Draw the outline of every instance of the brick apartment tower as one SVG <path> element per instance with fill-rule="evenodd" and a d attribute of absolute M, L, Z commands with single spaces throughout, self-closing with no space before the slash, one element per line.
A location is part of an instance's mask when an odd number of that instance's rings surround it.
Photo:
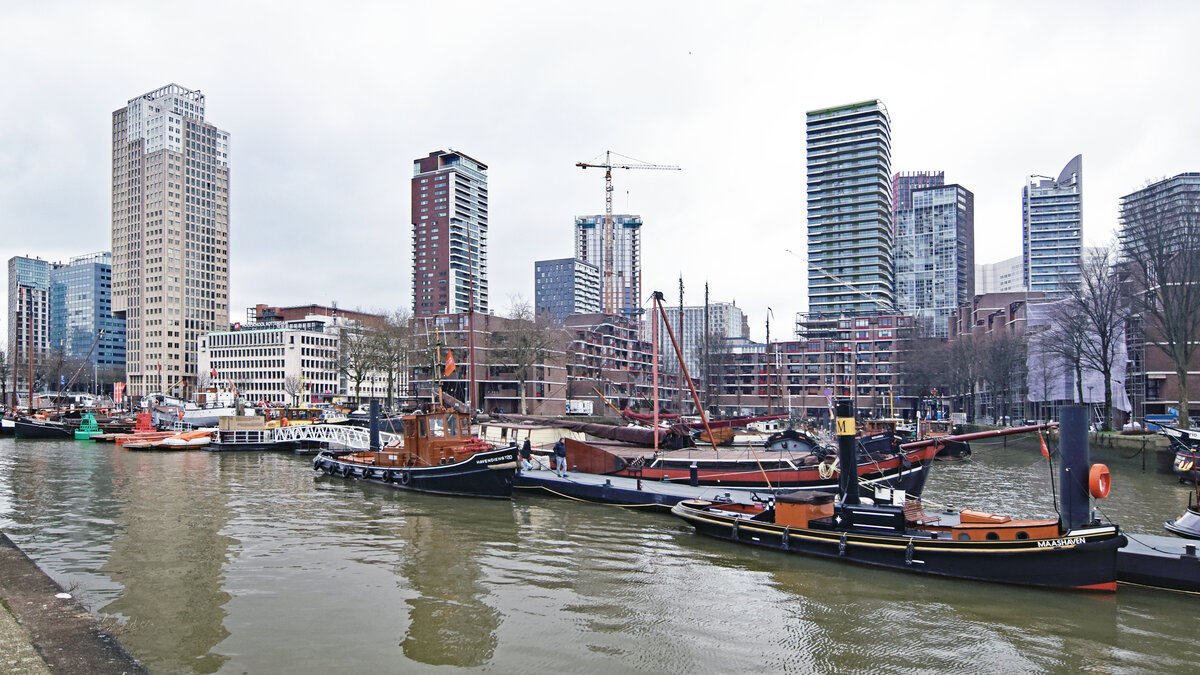
<path fill-rule="evenodd" d="M 166 390 L 182 395 L 197 383 L 197 336 L 228 329 L 229 255 L 229 134 L 204 121 L 205 97 L 198 91 L 171 84 L 130 100 L 127 106 L 112 113 L 112 313 L 126 321 L 126 379 L 131 397 Z"/>
<path fill-rule="evenodd" d="M 412 180 L 412 271 L 413 315 L 417 318 L 449 313 L 468 312 L 473 285 L 475 311 L 488 313 L 487 245 L 488 217 L 487 165 L 464 154 L 451 150 L 433 152 L 427 157 L 414 160 L 414 176 Z"/>

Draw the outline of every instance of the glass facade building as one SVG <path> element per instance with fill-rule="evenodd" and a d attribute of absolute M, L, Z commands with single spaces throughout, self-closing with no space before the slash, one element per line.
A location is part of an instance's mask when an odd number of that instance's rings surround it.
<path fill-rule="evenodd" d="M 1063 297 L 1068 285 L 1079 280 L 1082 248 L 1082 156 L 1077 154 L 1064 168 L 1057 179 L 1041 176 L 1031 176 L 1022 190 L 1024 287 L 1030 291 L 1046 293 L 1048 297 Z"/>
<path fill-rule="evenodd" d="M 810 313 L 827 314 L 875 312 L 893 307 L 894 301 L 891 195 L 890 118 L 881 100 L 870 101 L 807 112 L 808 305 Z"/>
<path fill-rule="evenodd" d="M 601 277 L 600 296 L 604 298 L 611 296 L 617 313 L 626 316 L 636 318 L 641 316 L 641 228 L 643 224 L 641 216 L 625 214 L 613 214 L 612 278 Z M 575 222 L 575 258 L 589 263 L 602 270 L 605 266 L 606 246 L 604 239 L 604 215 L 576 217 Z"/>
<path fill-rule="evenodd" d="M 565 318 L 573 314 L 600 313 L 600 272 L 596 266 L 585 261 L 569 258 L 535 261 L 535 311 L 539 316 L 546 312 L 555 323 L 562 323 Z"/>
<path fill-rule="evenodd" d="M 949 319 L 960 304 L 971 301 L 974 287 L 973 193 L 958 185 L 912 189 L 909 201 L 911 207 L 896 212 L 896 290 L 900 311 L 913 317 L 924 336 L 945 338 L 949 335 Z"/>
<path fill-rule="evenodd" d="M 86 361 L 89 366 L 99 369 L 125 368 L 125 320 L 112 316 L 111 254 L 104 252 L 74 257 L 68 264 L 59 266 L 50 272 L 50 344 L 55 351 L 60 349 L 67 360 L 74 362 Z"/>

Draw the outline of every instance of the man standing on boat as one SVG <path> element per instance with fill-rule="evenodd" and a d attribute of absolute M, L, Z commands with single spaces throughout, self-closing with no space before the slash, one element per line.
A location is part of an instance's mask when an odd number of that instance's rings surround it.
<path fill-rule="evenodd" d="M 521 465 L 523 471 L 530 471 L 533 467 L 531 461 L 532 452 L 530 440 L 527 437 L 520 449 L 519 454 Z"/>
<path fill-rule="evenodd" d="M 556 475 L 566 478 L 566 459 L 565 444 L 561 437 L 556 443 L 553 448 L 554 455 L 556 463 Z"/>

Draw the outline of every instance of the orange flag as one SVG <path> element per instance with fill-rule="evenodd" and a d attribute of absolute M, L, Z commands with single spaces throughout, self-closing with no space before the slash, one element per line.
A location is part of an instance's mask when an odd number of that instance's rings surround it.
<path fill-rule="evenodd" d="M 1040 431 L 1039 436 L 1041 454 L 1048 459 L 1050 456 L 1045 440 Z"/>
<path fill-rule="evenodd" d="M 444 377 L 448 377 L 454 372 L 456 368 L 456 364 L 453 358 L 452 351 L 447 349 L 447 357 L 444 372 Z"/>

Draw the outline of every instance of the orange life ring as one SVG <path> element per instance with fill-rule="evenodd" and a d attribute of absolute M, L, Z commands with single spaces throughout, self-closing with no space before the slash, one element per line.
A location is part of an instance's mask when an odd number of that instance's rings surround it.
<path fill-rule="evenodd" d="M 289 423 L 289 422 L 288 418 L 284 417 L 282 417 L 280 422 L 280 426 L 283 427 L 287 427 Z"/>
<path fill-rule="evenodd" d="M 1111 485 L 1111 475 L 1107 466 L 1103 464 L 1095 464 L 1090 467 L 1089 474 L 1089 488 L 1091 496 L 1098 499 L 1107 497 L 1110 491 Z"/>

